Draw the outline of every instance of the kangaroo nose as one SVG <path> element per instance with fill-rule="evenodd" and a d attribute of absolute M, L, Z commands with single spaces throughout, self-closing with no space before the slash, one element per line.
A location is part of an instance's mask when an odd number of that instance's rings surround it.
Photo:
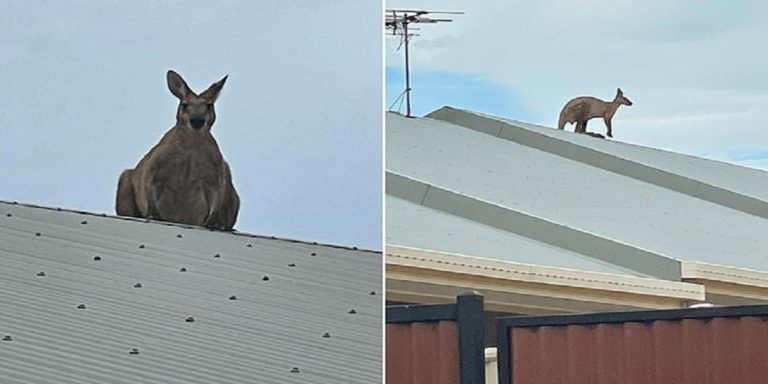
<path fill-rule="evenodd" d="M 205 119 L 201 119 L 193 118 L 194 119 L 190 119 L 190 123 L 193 129 L 198 129 L 202 128 L 205 122 Z"/>

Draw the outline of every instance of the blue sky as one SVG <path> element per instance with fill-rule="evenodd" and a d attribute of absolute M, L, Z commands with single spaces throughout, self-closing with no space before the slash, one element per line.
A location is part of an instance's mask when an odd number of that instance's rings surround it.
<path fill-rule="evenodd" d="M 412 74 L 412 115 L 424 115 L 445 105 L 452 105 L 494 115 L 506 114 L 511 110 L 516 111 L 516 115 L 527 120 L 535 120 L 536 116 L 528 112 L 511 90 L 499 84 L 487 81 L 478 75 L 461 74 L 435 71 L 423 71 Z M 398 98 L 405 87 L 404 69 L 396 67 L 387 67 L 386 72 L 386 96 L 388 109 L 397 100 L 392 110 L 399 110 L 403 114 L 406 110 L 405 103 L 399 103 Z"/>
<path fill-rule="evenodd" d="M 767 57 L 763 48 L 768 31 L 763 15 L 768 14 L 768 3 L 751 0 L 736 2 L 704 2 L 693 0 L 678 0 L 643 2 L 619 0 L 551 0 L 536 2 L 517 0 L 488 0 L 481 2 L 461 0 L 389 0 L 386 8 L 466 11 L 465 15 L 452 16 L 455 22 L 421 25 L 420 35 L 412 39 L 413 104 L 417 115 L 445 105 L 472 109 L 528 122 L 554 126 L 561 108 L 571 98 L 584 94 L 610 100 L 619 86 L 635 105 L 620 109 L 613 120 L 615 140 L 674 151 L 768 170 L 768 124 L 763 117 L 768 109 L 768 73 L 764 65 Z M 385 37 L 387 100 L 388 107 L 402 89 L 403 54 L 397 38 Z M 605 129 L 601 123 L 592 123 L 589 129 L 600 132 Z"/>
<path fill-rule="evenodd" d="M 212 132 L 232 170 L 242 204 L 236 229 L 247 232 L 369 248 L 381 249 L 381 129 L 382 107 L 381 3 L 373 0 L 302 1 L 220 1 L 148 2 L 103 2 L 82 0 L 73 2 L 33 1 L 0 1 L 0 52 L 0 88 L 5 96 L 0 101 L 0 199 L 114 214 L 115 189 L 120 171 L 133 167 L 175 122 L 176 101 L 165 85 L 165 71 L 175 69 L 199 92 L 228 73 L 229 78 L 216 104 L 218 118 Z"/>

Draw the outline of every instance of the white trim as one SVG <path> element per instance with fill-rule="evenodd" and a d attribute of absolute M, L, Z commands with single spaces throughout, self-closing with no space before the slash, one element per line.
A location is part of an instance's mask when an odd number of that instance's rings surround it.
<path fill-rule="evenodd" d="M 681 270 L 683 279 L 690 279 L 705 280 L 723 282 L 761 288 L 768 288 L 768 272 L 764 272 L 755 270 L 698 262 L 683 261 Z"/>
<path fill-rule="evenodd" d="M 400 246 L 388 245 L 385 251 L 387 265 L 417 268 L 514 281 L 615 292 L 689 300 L 704 300 L 705 294 L 703 285 L 630 276 L 533 265 L 488 259 Z"/>

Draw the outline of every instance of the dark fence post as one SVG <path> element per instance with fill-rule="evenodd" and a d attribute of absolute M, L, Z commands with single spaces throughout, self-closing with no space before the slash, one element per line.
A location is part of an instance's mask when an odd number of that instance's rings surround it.
<path fill-rule="evenodd" d="M 485 384 L 485 376 L 484 337 L 484 329 L 483 296 L 473 291 L 461 293 L 457 298 L 457 319 L 459 335 L 460 367 L 460 384 Z"/>

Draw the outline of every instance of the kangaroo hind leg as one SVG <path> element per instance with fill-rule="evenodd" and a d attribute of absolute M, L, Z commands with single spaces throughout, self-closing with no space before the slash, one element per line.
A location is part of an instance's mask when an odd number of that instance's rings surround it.
<path fill-rule="evenodd" d="M 140 217 L 140 213 L 135 201 L 135 195 L 132 183 L 133 170 L 125 170 L 120 176 L 116 196 L 116 213 L 121 216 Z"/>

